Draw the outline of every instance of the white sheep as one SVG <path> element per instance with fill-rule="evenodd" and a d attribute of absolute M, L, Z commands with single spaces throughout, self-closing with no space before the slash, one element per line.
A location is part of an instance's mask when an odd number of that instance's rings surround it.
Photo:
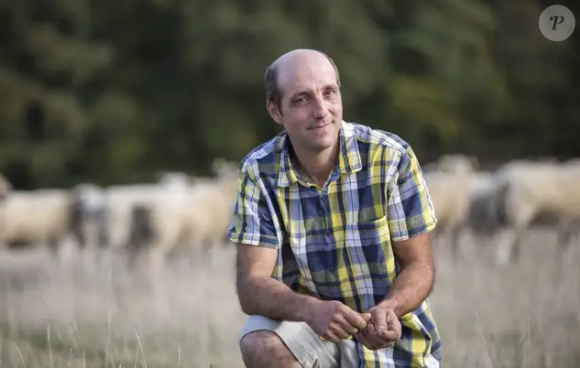
<path fill-rule="evenodd" d="M 191 179 L 182 173 L 166 172 L 158 175 L 158 182 L 143 184 L 121 185 L 114 185 L 103 188 L 94 185 L 82 184 L 74 188 L 76 207 L 79 218 L 76 224 L 77 237 L 83 242 L 89 241 L 89 248 L 101 247 L 116 250 L 126 246 L 129 235 L 132 211 L 135 203 L 145 203 L 155 198 L 158 193 L 171 192 L 182 192 L 190 185 Z M 87 234 L 90 228 L 92 235 Z"/>
<path fill-rule="evenodd" d="M 71 196 L 73 200 L 73 210 L 71 227 L 71 231 L 80 250 L 95 250 L 107 244 L 106 203 L 105 190 L 97 185 L 86 183 L 81 183 L 71 189 Z"/>
<path fill-rule="evenodd" d="M 430 171 L 424 173 L 424 177 L 427 183 L 428 190 L 432 200 L 438 222 L 437 230 L 433 233 L 435 237 L 446 233 L 450 239 L 453 255 L 456 256 L 458 252 L 459 242 L 459 238 L 464 229 L 468 208 L 471 182 L 474 171 L 475 159 L 473 158 L 461 155 L 443 155 L 437 164 L 438 170 L 432 167 Z"/>
<path fill-rule="evenodd" d="M 157 174 L 157 184 L 162 186 L 166 188 L 185 188 L 189 186 L 193 183 L 193 178 L 186 173 L 182 172 L 175 172 L 165 171 Z"/>
<path fill-rule="evenodd" d="M 499 221 L 496 198 L 497 196 L 497 189 L 496 182 L 492 173 L 488 172 L 475 172 L 471 177 L 468 202 L 468 209 L 466 217 L 466 224 L 474 235 L 483 236 L 489 239 L 499 227 Z"/>
<path fill-rule="evenodd" d="M 54 255 L 57 255 L 59 243 L 69 234 L 71 217 L 71 200 L 68 191 L 59 189 L 45 189 L 30 191 L 13 191 L 0 204 L 0 244 L 12 246 L 17 245 L 33 245 L 48 244 Z"/>
<path fill-rule="evenodd" d="M 0 173 L 0 201 L 1 201 L 7 197 L 11 191 L 12 187 L 9 181 Z"/>
<path fill-rule="evenodd" d="M 567 245 L 569 230 L 580 218 L 580 164 L 577 160 L 566 163 L 546 162 L 538 162 L 518 160 L 504 165 L 495 175 L 497 187 L 496 206 L 504 228 L 500 235 L 496 256 L 496 264 L 503 265 L 517 259 L 519 255 L 521 238 L 526 230 L 535 222 L 540 224 L 542 220 L 549 225 L 555 219 L 559 228 L 559 243 L 563 246 Z"/>
<path fill-rule="evenodd" d="M 237 172 L 226 166 L 215 170 L 218 177 L 211 179 L 194 180 L 194 184 L 188 187 L 186 191 L 159 192 L 154 201 L 139 201 L 135 203 L 141 208 L 146 208 L 150 209 L 153 228 L 151 232 L 156 234 L 156 243 L 152 248 L 161 249 L 166 253 L 182 245 L 191 244 L 195 246 L 212 246 L 225 241 L 235 202 L 235 196 L 237 192 L 238 180 Z"/>
<path fill-rule="evenodd" d="M 238 185 L 237 166 L 215 161 L 214 170 L 217 174 L 216 179 L 196 181 L 186 192 L 158 192 L 154 200 L 137 202 L 134 207 L 133 213 L 132 232 L 134 236 L 129 246 L 134 249 L 139 249 L 139 268 L 145 271 L 145 276 L 149 285 L 153 288 L 160 301 L 164 299 L 163 289 L 160 285 L 161 273 L 168 256 L 173 253 L 197 247 L 207 248 L 216 244 L 224 243 L 234 208 Z"/>

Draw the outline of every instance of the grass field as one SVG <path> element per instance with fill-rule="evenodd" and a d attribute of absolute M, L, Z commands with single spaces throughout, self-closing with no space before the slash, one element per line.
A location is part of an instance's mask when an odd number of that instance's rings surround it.
<path fill-rule="evenodd" d="M 71 255 L 59 268 L 48 266 L 47 255 L 40 250 L 21 255 L 0 255 L 0 367 L 58 368 L 65 367 L 101 368 L 138 367 L 156 368 L 173 367 L 242 368 L 236 337 L 245 319 L 239 308 L 234 287 L 234 261 L 232 249 L 216 249 L 209 260 L 198 260 L 189 266 L 172 265 L 167 281 L 167 289 L 171 292 L 172 312 L 169 317 L 156 313 L 155 304 L 145 292 L 132 285 L 128 276 L 116 271 L 96 276 L 82 274 L 79 260 Z M 466 260 L 453 264 L 444 248 L 437 249 L 437 281 L 431 301 L 443 339 L 445 367 L 531 367 L 580 367 L 580 257 L 573 251 L 566 255 L 558 254 L 550 245 L 551 236 L 537 233 L 528 237 L 520 264 L 501 270 L 490 267 L 490 253 L 488 249 L 469 249 Z"/>

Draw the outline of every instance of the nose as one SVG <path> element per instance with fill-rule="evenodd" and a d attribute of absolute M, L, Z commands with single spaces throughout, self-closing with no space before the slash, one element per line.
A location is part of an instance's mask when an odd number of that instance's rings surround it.
<path fill-rule="evenodd" d="M 313 116 L 317 119 L 321 119 L 325 118 L 328 114 L 328 109 L 326 105 L 326 102 L 322 96 L 318 95 L 317 94 L 313 101 L 312 106 L 312 112 Z"/>

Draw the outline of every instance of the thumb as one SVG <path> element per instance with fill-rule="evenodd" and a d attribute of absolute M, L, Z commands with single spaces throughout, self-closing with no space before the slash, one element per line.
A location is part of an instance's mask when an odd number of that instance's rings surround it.
<path fill-rule="evenodd" d="M 387 310 L 383 309 L 377 309 L 373 317 L 373 323 L 376 330 L 378 331 L 387 329 Z"/>
<path fill-rule="evenodd" d="M 400 328 L 400 323 L 397 316 L 396 315 L 391 309 L 386 315 L 386 319 L 387 327 L 391 330 L 396 329 L 398 325 Z"/>
<path fill-rule="evenodd" d="M 371 322 L 372 318 L 372 315 L 370 313 L 366 312 L 365 313 L 361 313 L 361 316 L 365 321 L 367 323 Z"/>
<path fill-rule="evenodd" d="M 384 314 L 386 322 L 386 328 L 379 331 L 379 335 L 384 338 L 390 340 L 397 340 L 400 336 L 399 337 L 400 331 L 400 325 L 394 312 L 387 310 L 385 314 Z"/>

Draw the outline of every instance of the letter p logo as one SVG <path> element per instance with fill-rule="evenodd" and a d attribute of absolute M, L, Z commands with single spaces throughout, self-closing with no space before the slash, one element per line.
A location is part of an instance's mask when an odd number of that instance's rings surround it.
<path fill-rule="evenodd" d="M 548 39 L 556 42 L 565 40 L 571 36 L 575 28 L 575 19 L 573 13 L 566 7 L 559 5 L 554 5 L 545 9 L 541 14 L 539 18 L 539 27 L 542 34 Z"/>
<path fill-rule="evenodd" d="M 556 26 L 564 22 L 564 17 L 562 16 L 551 16 L 550 19 L 551 20 L 553 21 L 553 28 L 552 26 L 551 30 L 556 30 Z"/>

